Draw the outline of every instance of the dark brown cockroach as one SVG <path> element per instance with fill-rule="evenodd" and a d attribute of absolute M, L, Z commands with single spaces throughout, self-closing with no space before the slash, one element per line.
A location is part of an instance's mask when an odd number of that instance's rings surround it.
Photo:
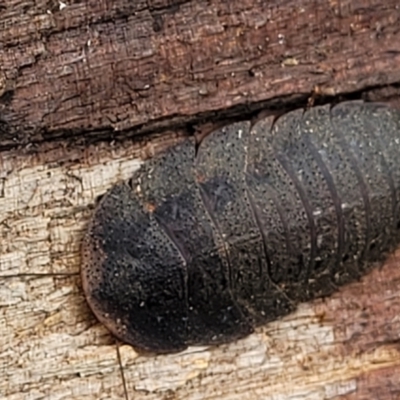
<path fill-rule="evenodd" d="M 100 201 L 83 242 L 83 286 L 89 303 L 96 316 L 120 339 L 139 348 L 162 353 L 182 351 L 186 346 L 225 343 L 249 335 L 255 327 L 290 313 L 301 302 L 331 294 L 337 287 L 360 278 L 371 267 L 384 259 L 400 241 L 400 112 L 384 105 L 350 102 L 332 106 L 324 106 L 290 112 L 274 121 L 273 117 L 264 118 L 253 125 L 248 121 L 231 124 L 210 134 L 201 143 L 196 154 L 194 142 L 189 140 L 144 163 L 130 181 L 114 185 Z"/>

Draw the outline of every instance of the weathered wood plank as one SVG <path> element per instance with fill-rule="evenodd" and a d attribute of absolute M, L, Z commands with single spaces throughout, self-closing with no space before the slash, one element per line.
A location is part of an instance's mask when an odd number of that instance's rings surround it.
<path fill-rule="evenodd" d="M 139 155 L 145 150 L 129 140 L 112 146 L 102 144 L 69 148 L 56 145 L 44 145 L 35 152 L 27 153 L 16 150 L 1 153 L 0 230 L 0 398 L 9 400 L 31 399 L 125 399 L 115 341 L 90 313 L 83 296 L 78 275 L 80 264 L 79 248 L 82 235 L 96 198 L 115 182 L 128 177 L 139 165 Z M 343 289 L 331 298 L 301 306 L 298 312 L 282 320 L 269 324 L 244 340 L 217 348 L 192 348 L 182 354 L 154 357 L 140 356 L 130 346 L 122 345 L 120 351 L 129 398 L 134 399 L 281 399 L 393 399 L 400 389 L 400 382 L 397 378 L 400 368 L 400 251 L 389 259 L 384 268 L 375 270 L 362 281 Z M 152 143 L 156 150 L 168 144 L 172 135 Z"/>
<path fill-rule="evenodd" d="M 63 2 L 22 0 L 5 2 L 0 15 L 0 49 L 1 55 L 0 78 L 0 115 L 3 125 L 0 129 L 0 144 L 6 146 L 76 135 L 102 135 L 109 138 L 122 130 L 125 134 L 133 134 L 195 121 L 222 112 L 240 114 L 263 103 L 268 107 L 279 105 L 288 100 L 304 101 L 314 91 L 329 94 L 344 94 L 400 82 L 400 13 L 397 0 L 338 0 L 326 1 L 304 0 L 198 0 L 194 1 L 164 0 L 150 1 L 110 0 Z"/>
<path fill-rule="evenodd" d="M 141 158 L 175 141 L 179 124 L 199 121 L 252 111 L 262 106 L 290 106 L 295 102 L 305 102 L 311 93 L 346 94 L 373 89 L 374 100 L 398 99 L 400 78 L 400 10 L 395 0 L 334 0 L 330 1 L 298 0 L 218 0 L 203 1 L 156 0 L 146 1 L 114 0 L 61 2 L 42 0 L 13 0 L 0 5 L 0 147 L 11 149 L 0 153 L 0 378 L 0 397 L 8 400 L 31 399 L 126 399 L 115 341 L 90 313 L 79 285 L 80 241 L 95 200 L 115 182 L 130 176 L 140 163 Z M 244 340 L 218 348 L 192 348 L 182 354 L 148 358 L 123 345 L 119 348 L 129 399 L 330 399 L 393 399 L 400 393 L 400 249 L 384 266 L 330 298 L 302 306 L 297 313 L 266 326 Z M 159 130 L 175 128 L 144 145 L 130 140 L 112 142 L 112 138 Z M 67 140 L 53 141 L 72 137 L 106 137 L 107 142 L 88 145 Z"/>

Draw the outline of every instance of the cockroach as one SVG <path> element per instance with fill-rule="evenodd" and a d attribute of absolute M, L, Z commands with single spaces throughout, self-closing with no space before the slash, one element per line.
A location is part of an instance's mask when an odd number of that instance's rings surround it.
<path fill-rule="evenodd" d="M 118 338 L 138 348 L 158 353 L 180 352 L 190 345 L 223 344 L 250 334 L 256 327 L 291 313 L 299 303 L 331 294 L 341 286 L 358 279 L 374 266 L 382 262 L 400 241 L 400 111 L 375 103 L 347 102 L 333 106 L 329 105 L 291 111 L 276 119 L 270 116 L 256 122 L 242 121 L 218 129 L 205 137 L 197 149 L 193 140 L 189 139 L 146 161 L 129 181 L 115 184 L 102 198 L 95 211 L 83 241 L 82 281 L 88 302 L 95 315 Z"/>

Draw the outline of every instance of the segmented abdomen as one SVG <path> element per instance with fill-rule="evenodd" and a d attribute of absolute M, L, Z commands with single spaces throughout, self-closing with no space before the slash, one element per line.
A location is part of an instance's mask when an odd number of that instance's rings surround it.
<path fill-rule="evenodd" d="M 145 163 L 129 182 L 116 185 L 103 197 L 96 210 L 83 244 L 82 279 L 89 304 L 99 319 L 123 340 L 136 346 L 158 352 L 180 351 L 189 345 L 224 343 L 251 333 L 254 327 L 289 313 L 301 302 L 332 293 L 337 287 L 358 278 L 375 263 L 382 260 L 400 241 L 400 112 L 382 105 L 352 102 L 291 112 L 274 121 L 272 117 L 263 119 L 252 125 L 247 121 L 233 124 L 212 133 L 203 140 L 196 155 L 193 141 L 188 140 Z"/>

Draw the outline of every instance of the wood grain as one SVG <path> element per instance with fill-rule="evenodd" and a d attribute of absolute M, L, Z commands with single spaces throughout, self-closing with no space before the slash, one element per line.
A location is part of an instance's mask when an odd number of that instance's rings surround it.
<path fill-rule="evenodd" d="M 79 136 L 109 138 L 137 134 L 215 118 L 226 114 L 241 115 L 259 107 L 278 108 L 288 102 L 305 104 L 310 94 L 344 95 L 400 82 L 400 12 L 397 0 L 269 0 L 198 0 L 194 1 L 172 0 L 100 0 L 60 2 L 51 0 L 12 0 L 3 3 L 0 19 L 0 96 L 0 145 L 10 147 L 21 144 Z"/>
<path fill-rule="evenodd" d="M 80 285 L 80 241 L 97 196 L 102 195 L 115 181 L 128 178 L 140 164 L 139 157 L 144 150 L 130 140 L 113 146 L 102 144 L 70 149 L 48 144 L 34 152 L 9 151 L 1 153 L 0 231 L 0 398 L 9 400 L 31 399 L 125 399 L 115 340 L 95 319 L 87 307 Z M 130 347 L 122 344 L 119 348 L 129 399 L 305 399 L 394 399 L 400 391 L 400 382 L 397 378 L 400 368 L 400 251 L 389 259 L 385 266 L 375 270 L 360 282 L 344 288 L 331 298 L 303 305 L 293 315 L 268 325 L 244 340 L 216 348 L 191 348 L 177 355 L 151 357 L 138 354 Z M 167 145 L 170 138 L 151 142 L 157 150 Z"/>
<path fill-rule="evenodd" d="M 126 399 L 122 376 L 129 399 L 197 400 L 202 399 L 312 399 L 400 399 L 400 250 L 360 282 L 347 286 L 330 298 L 302 305 L 295 314 L 266 326 L 244 340 L 216 348 L 191 348 L 178 355 L 151 357 L 138 354 L 133 348 L 120 344 L 93 317 L 83 297 L 79 276 L 81 239 L 97 198 L 116 182 L 129 177 L 143 159 L 173 143 L 193 129 L 209 130 L 227 118 L 246 117 L 265 107 L 267 112 L 305 105 L 311 99 L 368 97 L 376 101 L 389 100 L 400 107 L 400 11 L 398 0 L 136 0 L 12 0 L 0 2 L 0 398 L 8 400 Z"/>

